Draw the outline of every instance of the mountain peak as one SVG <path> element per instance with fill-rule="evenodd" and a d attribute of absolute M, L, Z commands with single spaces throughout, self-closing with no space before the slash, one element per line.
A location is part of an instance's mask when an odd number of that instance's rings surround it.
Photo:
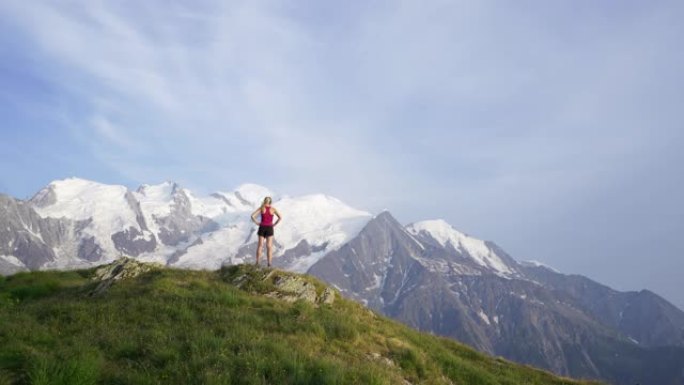
<path fill-rule="evenodd" d="M 258 206 L 262 202 L 264 198 L 268 196 L 275 200 L 273 192 L 269 189 L 261 185 L 256 184 L 252 183 L 243 183 L 234 189 L 234 194 L 242 201 L 246 204 L 253 206 Z"/>
<path fill-rule="evenodd" d="M 111 186 L 105 184 L 90 180 L 76 177 L 68 177 L 70 178 L 59 179 L 51 182 L 35 195 L 37 196 L 44 192 L 42 191 L 49 190 L 55 191 L 60 190 L 83 190 L 95 187 Z"/>
<path fill-rule="evenodd" d="M 83 178 L 77 177 L 72 176 L 67 178 L 59 179 L 55 180 L 50 183 L 50 185 L 69 184 L 103 184 L 98 182 L 91 180 Z"/>
<path fill-rule="evenodd" d="M 406 229 L 388 210 L 384 210 L 373 216 L 369 223 L 370 224 L 378 225 L 382 227 L 388 227 L 404 233 L 407 233 Z"/>
<path fill-rule="evenodd" d="M 515 274 L 515 268 L 511 266 L 513 262 L 508 261 L 507 257 L 498 255 L 487 242 L 470 236 L 455 229 L 447 222 L 441 219 L 435 219 L 416 222 L 406 226 L 407 231 L 411 234 L 420 238 L 426 238 L 438 243 L 441 247 L 446 247 L 450 246 L 459 252 L 470 257 L 473 261 L 499 275 L 508 277 Z"/>
<path fill-rule="evenodd" d="M 32 197 L 30 202 L 38 208 L 45 208 L 53 206 L 49 216 L 59 217 L 60 216 L 73 217 L 71 214 L 76 211 L 81 212 L 86 211 L 82 208 L 81 204 L 85 203 L 92 206 L 92 205 L 118 199 L 126 194 L 128 190 L 125 186 L 119 185 L 110 185 L 76 177 L 66 178 L 67 179 L 55 180 Z M 84 219 L 84 213 L 75 216 L 80 219 Z"/>
<path fill-rule="evenodd" d="M 173 195 L 181 189 L 181 187 L 178 183 L 171 181 L 165 181 L 158 184 L 153 185 L 147 184 L 143 184 L 135 191 L 138 193 L 146 197 L 151 198 L 156 198 L 162 200 L 166 200 L 170 199 Z"/>
<path fill-rule="evenodd" d="M 449 223 L 442 219 L 434 219 L 430 220 L 426 220 L 415 222 L 406 226 L 407 230 L 414 235 L 416 235 L 421 232 L 426 232 L 442 246 L 446 246 L 447 243 L 462 237 L 467 237 L 466 235 L 454 229 Z M 454 247 L 458 245 L 457 241 Z"/>
<path fill-rule="evenodd" d="M 385 220 L 391 220 L 396 222 L 396 220 L 392 215 L 389 210 L 385 209 L 384 209 L 376 215 L 375 214 L 374 219 Z"/>

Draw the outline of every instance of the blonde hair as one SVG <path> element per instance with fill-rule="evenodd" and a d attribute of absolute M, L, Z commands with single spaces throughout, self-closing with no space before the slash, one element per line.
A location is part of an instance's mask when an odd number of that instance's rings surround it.
<path fill-rule="evenodd" d="M 272 203 L 272 198 L 268 196 L 266 197 L 265 197 L 261 205 L 260 209 L 262 212 L 268 202 L 269 205 L 270 204 Z"/>

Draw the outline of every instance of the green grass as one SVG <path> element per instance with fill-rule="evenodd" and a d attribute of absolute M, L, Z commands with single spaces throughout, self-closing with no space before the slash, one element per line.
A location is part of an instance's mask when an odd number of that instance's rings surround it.
<path fill-rule="evenodd" d="M 338 298 L 333 305 L 316 306 L 302 301 L 291 303 L 262 296 L 275 289 L 272 281 L 263 277 L 266 271 L 240 266 L 213 272 L 162 269 L 116 283 L 104 295 L 92 297 L 87 294 L 96 285 L 89 279 L 94 271 L 22 273 L 0 279 L 0 384 L 256 384 L 405 384 L 515 384 L 590 384 L 556 377 L 549 373 L 484 355 L 454 341 L 420 333 L 371 312 L 356 303 Z M 249 278 L 240 290 L 229 282 L 244 274 Z M 306 276 L 320 294 L 325 287 L 318 281 Z"/>

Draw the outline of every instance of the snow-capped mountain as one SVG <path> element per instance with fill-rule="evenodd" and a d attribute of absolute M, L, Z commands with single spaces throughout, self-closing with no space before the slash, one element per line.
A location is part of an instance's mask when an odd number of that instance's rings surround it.
<path fill-rule="evenodd" d="M 70 268 L 110 262 L 122 255 L 129 255 L 144 261 L 152 261 L 185 268 L 214 269 L 224 264 L 242 263 L 253 258 L 257 235 L 250 216 L 265 196 L 274 197 L 273 203 L 286 218 L 287 225 L 277 227 L 275 262 L 280 267 L 299 272 L 305 272 L 322 257 L 352 239 L 373 217 L 370 213 L 350 207 L 334 197 L 316 194 L 295 197 L 279 196 L 265 187 L 253 184 L 244 184 L 229 192 L 218 192 L 201 197 L 173 182 L 140 186 L 135 192 L 121 185 L 108 185 L 76 178 L 71 178 L 50 183 L 27 202 L 15 201 L 30 211 L 40 220 L 56 222 L 68 233 L 57 242 L 46 242 L 40 233 L 35 233 L 35 244 L 43 244 L 50 251 L 43 262 L 35 262 L 36 258 L 19 249 L 5 251 L 2 258 L 9 271 L 26 268 Z M 500 255 L 484 242 L 461 233 L 442 220 L 428 220 L 409 225 L 405 228 L 419 243 L 444 248 L 454 261 L 437 259 L 422 261 L 436 269 L 456 269 L 462 274 L 481 274 L 493 271 L 502 276 L 512 277 L 518 275 L 516 261 Z M 30 260 L 30 266 L 23 262 Z"/>
<path fill-rule="evenodd" d="M 442 220 L 425 220 L 403 226 L 387 210 L 376 215 L 350 207 L 334 197 L 318 194 L 293 197 L 277 194 L 262 186 L 247 184 L 201 197 L 173 182 L 141 186 L 133 191 L 123 186 L 109 185 L 75 178 L 51 182 L 27 202 L 0 194 L 0 274 L 10 274 L 24 270 L 80 268 L 107 263 L 123 255 L 183 268 L 216 269 L 223 265 L 255 261 L 256 227 L 249 218 L 265 196 L 272 196 L 274 205 L 283 215 L 283 224 L 276 228 L 274 263 L 280 268 L 313 274 L 339 289 L 345 295 L 416 328 L 457 339 L 486 352 L 572 376 L 599 378 L 621 384 L 646 383 L 684 384 L 684 313 L 652 292 L 618 292 L 581 276 L 564 275 L 537 262 L 518 262 L 494 243 L 469 236 Z M 659 371 L 644 370 L 657 365 Z"/>
<path fill-rule="evenodd" d="M 27 226 L 31 221 L 20 218 L 11 226 L 5 226 L 5 236 L 10 243 L 0 254 L 0 271 L 12 272 L 24 269 L 49 268 L 71 268 L 107 263 L 123 255 L 129 255 L 144 261 L 153 261 L 179 267 L 203 269 L 216 269 L 222 265 L 244 262 L 253 257 L 257 236 L 250 215 L 258 207 L 265 196 L 274 197 L 273 203 L 287 218 L 288 226 L 279 226 L 275 254 L 277 263 L 283 268 L 303 272 L 327 252 L 338 247 L 353 237 L 371 217 L 369 213 L 349 207 L 336 198 L 320 194 L 297 197 L 278 196 L 265 187 L 253 184 L 244 184 L 229 192 L 217 192 L 208 196 L 201 197 L 171 181 L 156 185 L 143 185 L 133 192 L 124 186 L 108 185 L 76 178 L 71 178 L 50 183 L 26 203 L 6 197 L 8 204 L 21 206 L 35 223 L 57 223 L 65 233 L 59 240 L 45 239 L 39 225 Z M 31 248 L 8 247 L 17 232 L 32 234 L 30 244 L 37 245 Z M 17 216 L 17 209 L 9 209 L 6 218 Z M 36 246 L 42 250 L 40 256 L 35 255 Z"/>
<path fill-rule="evenodd" d="M 497 250 L 486 242 L 469 236 L 455 229 L 443 219 L 421 221 L 406 226 L 406 230 L 420 241 L 425 244 L 441 247 L 451 251 L 450 255 L 461 255 L 465 261 L 475 265 L 468 271 L 472 274 L 494 273 L 503 277 L 516 277 L 520 275 L 518 271 L 518 263 L 504 253 L 497 254 Z M 468 266 L 463 263 L 459 265 Z"/>

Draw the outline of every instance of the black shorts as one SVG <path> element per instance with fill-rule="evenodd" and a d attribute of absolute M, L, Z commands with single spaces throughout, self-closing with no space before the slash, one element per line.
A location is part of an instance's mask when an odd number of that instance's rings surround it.
<path fill-rule="evenodd" d="M 273 226 L 268 226 L 260 225 L 257 233 L 259 236 L 268 237 L 273 236 L 274 234 L 274 230 Z"/>

